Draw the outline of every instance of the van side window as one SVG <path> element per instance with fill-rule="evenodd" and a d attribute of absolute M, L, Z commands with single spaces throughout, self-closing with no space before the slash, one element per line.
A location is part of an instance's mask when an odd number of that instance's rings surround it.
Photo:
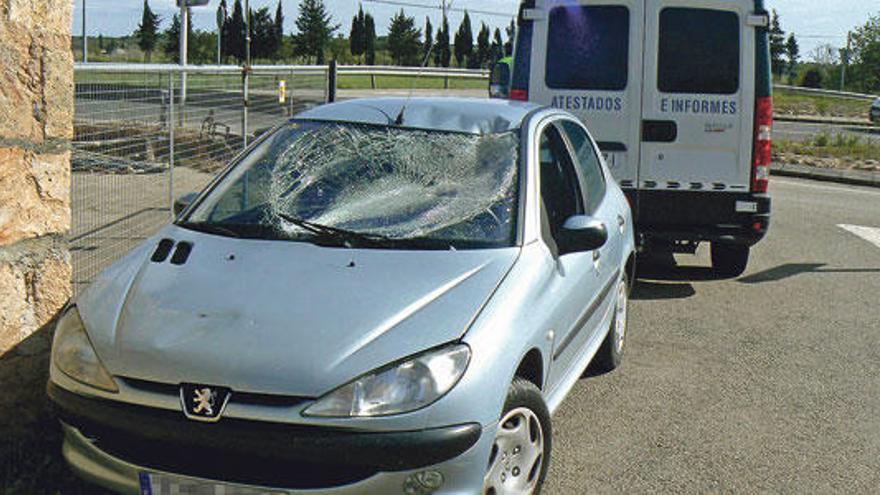
<path fill-rule="evenodd" d="M 545 83 L 551 89 L 578 89 L 620 91 L 626 88 L 628 80 L 628 66 L 630 19 L 629 9 L 623 6 L 565 6 L 552 9 L 549 15 L 549 30 L 545 74 Z"/>
<path fill-rule="evenodd" d="M 660 92 L 671 93 L 716 94 L 734 94 L 739 90 L 740 78 L 740 20 L 735 12 L 692 8 L 665 8 L 660 15 L 660 25 L 658 63 L 658 84 Z"/>
<path fill-rule="evenodd" d="M 587 210 L 587 214 L 594 214 L 598 209 L 605 195 L 606 189 L 605 177 L 598 157 L 589 137 L 582 127 L 570 121 L 562 121 L 562 126 L 569 139 L 577 162 L 577 166 L 584 181 Z"/>
<path fill-rule="evenodd" d="M 540 181 L 541 195 L 550 230 L 550 235 L 556 240 L 559 232 L 567 219 L 572 216 L 584 213 L 581 191 L 575 170 L 567 148 L 557 128 L 553 125 L 548 125 L 541 135 L 539 152 L 540 166 Z"/>

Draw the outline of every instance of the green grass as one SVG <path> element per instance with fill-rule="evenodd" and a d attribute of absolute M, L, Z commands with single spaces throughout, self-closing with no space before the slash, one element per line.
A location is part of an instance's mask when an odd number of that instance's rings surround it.
<path fill-rule="evenodd" d="M 413 76 L 375 76 L 376 89 L 443 89 L 445 84 L 444 78 L 423 76 L 419 77 Z M 344 75 L 339 77 L 338 89 L 372 89 L 371 77 L 367 75 Z M 479 79 L 448 78 L 448 89 L 484 89 L 488 91 L 488 81 Z"/>
<path fill-rule="evenodd" d="M 811 140 L 802 142 L 798 141 L 780 140 L 774 142 L 774 152 L 824 158 L 836 158 L 841 159 L 845 158 L 853 161 L 876 160 L 880 161 L 880 145 L 861 137 L 839 133 L 834 135 L 823 133 L 816 136 Z"/>
<path fill-rule="evenodd" d="M 774 95 L 774 106 L 776 114 L 799 115 L 812 115 L 858 119 L 867 119 L 871 103 L 870 101 L 819 95 L 808 95 L 787 90 L 775 90 Z"/>

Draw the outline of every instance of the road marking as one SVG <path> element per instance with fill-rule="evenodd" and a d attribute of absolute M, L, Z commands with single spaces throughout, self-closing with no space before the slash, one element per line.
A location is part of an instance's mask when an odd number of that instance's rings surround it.
<path fill-rule="evenodd" d="M 771 184 L 779 184 L 787 186 L 789 185 L 814 189 L 820 189 L 845 193 L 854 193 L 874 195 L 880 195 L 880 190 L 875 190 L 860 188 L 860 186 L 854 186 L 850 188 L 844 187 L 838 187 L 819 184 L 815 184 L 802 181 L 786 180 L 785 179 L 773 178 L 771 180 Z M 809 179 L 804 179 L 805 181 L 809 181 Z"/>
<path fill-rule="evenodd" d="M 837 226 L 871 243 L 880 248 L 880 228 L 868 227 L 844 224 L 840 224 Z"/>

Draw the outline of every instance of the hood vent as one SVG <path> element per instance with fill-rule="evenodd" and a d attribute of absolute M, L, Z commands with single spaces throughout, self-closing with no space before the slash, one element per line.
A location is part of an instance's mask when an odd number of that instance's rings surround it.
<path fill-rule="evenodd" d="M 151 257 L 151 262 L 161 263 L 165 261 L 168 257 L 175 244 L 173 240 L 165 238 L 160 241 L 156 249 Z"/>
<path fill-rule="evenodd" d="M 178 265 L 183 265 L 187 260 L 193 248 L 193 244 L 189 242 L 179 242 L 176 250 L 171 258 L 171 264 Z"/>

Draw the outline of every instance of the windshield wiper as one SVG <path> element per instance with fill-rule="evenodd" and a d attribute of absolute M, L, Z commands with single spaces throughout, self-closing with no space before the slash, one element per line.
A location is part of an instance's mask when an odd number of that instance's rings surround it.
<path fill-rule="evenodd" d="M 217 224 L 204 222 L 194 222 L 183 221 L 175 223 L 180 227 L 201 232 L 221 235 L 229 237 L 242 238 L 241 234 L 229 228 L 221 226 Z"/>
<path fill-rule="evenodd" d="M 395 239 L 378 234 L 363 233 L 325 225 L 309 221 L 283 213 L 278 213 L 279 217 L 288 222 L 312 233 L 321 236 L 325 236 L 344 241 L 363 241 L 370 242 L 393 241 Z"/>

